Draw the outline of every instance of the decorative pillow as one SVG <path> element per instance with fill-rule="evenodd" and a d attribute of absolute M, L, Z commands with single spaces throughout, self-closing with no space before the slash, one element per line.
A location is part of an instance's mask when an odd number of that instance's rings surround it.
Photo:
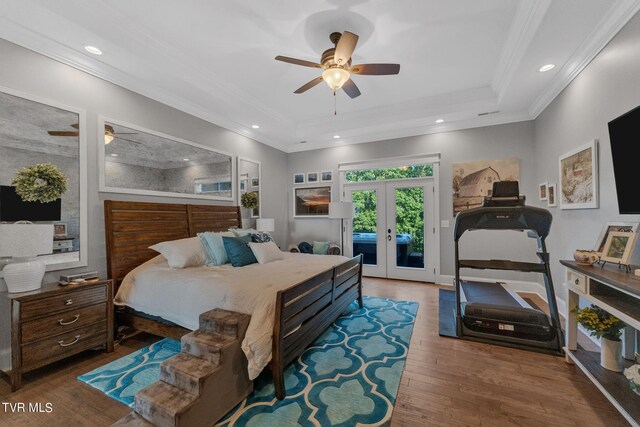
<path fill-rule="evenodd" d="M 273 241 L 270 241 L 262 243 L 250 242 L 248 244 L 252 251 L 259 264 L 263 264 L 267 263 L 284 258 L 283 253 Z"/>
<path fill-rule="evenodd" d="M 229 259 L 226 252 L 222 238 L 223 236 L 234 237 L 233 232 L 205 232 L 196 234 L 200 240 L 208 258 L 208 264 L 216 266 L 223 265 L 229 263 Z"/>
<path fill-rule="evenodd" d="M 327 254 L 329 248 L 330 242 L 320 242 L 314 241 L 313 244 L 313 254 L 316 254 L 323 255 Z"/>
<path fill-rule="evenodd" d="M 273 241 L 273 239 L 269 233 L 265 232 L 258 232 L 256 233 L 251 235 L 252 242 L 259 243 L 264 243 Z"/>
<path fill-rule="evenodd" d="M 162 254 L 167 260 L 170 267 L 175 268 L 182 268 L 192 266 L 197 266 L 204 265 L 207 261 L 207 255 L 203 246 L 198 236 L 192 238 L 188 238 L 170 241 L 161 242 L 149 247 L 149 248 Z"/>
<path fill-rule="evenodd" d="M 232 228 L 228 230 L 233 233 L 236 237 L 241 237 L 258 233 L 258 231 L 252 228 L 243 229 L 241 228 Z"/>
<path fill-rule="evenodd" d="M 225 249 L 231 263 L 235 267 L 239 267 L 255 263 L 257 263 L 257 260 L 248 244 L 251 240 L 251 236 L 235 237 L 230 237 L 224 236 L 222 237 Z"/>
<path fill-rule="evenodd" d="M 305 253 L 309 254 L 313 253 L 313 246 L 307 242 L 302 241 L 298 246 L 300 253 Z"/>

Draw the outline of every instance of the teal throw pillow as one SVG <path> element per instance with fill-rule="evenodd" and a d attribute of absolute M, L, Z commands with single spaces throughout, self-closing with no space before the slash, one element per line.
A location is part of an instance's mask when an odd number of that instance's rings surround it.
<path fill-rule="evenodd" d="M 324 255 L 328 253 L 328 251 L 330 243 L 328 242 L 320 242 L 314 241 L 313 244 L 313 254 L 315 254 Z"/>
<path fill-rule="evenodd" d="M 257 263 L 257 260 L 248 244 L 251 240 L 251 235 L 240 237 L 229 237 L 223 236 L 222 239 L 228 256 L 233 267 L 239 267 L 255 263 Z"/>
<path fill-rule="evenodd" d="M 207 254 L 208 262 L 209 265 L 220 266 L 230 262 L 223 241 L 223 236 L 233 237 L 233 234 L 228 232 L 219 233 L 207 232 L 199 233 L 197 235 L 200 239 Z"/>

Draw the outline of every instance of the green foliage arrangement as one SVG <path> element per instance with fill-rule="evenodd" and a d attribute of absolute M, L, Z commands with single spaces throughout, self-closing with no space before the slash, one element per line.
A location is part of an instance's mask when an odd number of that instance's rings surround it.
<path fill-rule="evenodd" d="M 49 163 L 42 163 L 20 169 L 11 183 L 15 188 L 17 193 L 24 201 L 46 203 L 54 201 L 60 198 L 63 193 L 67 191 L 68 183 L 66 176 L 54 165 Z"/>
<path fill-rule="evenodd" d="M 599 338 L 605 337 L 604 338 L 614 341 L 620 341 L 621 332 L 625 325 L 621 320 L 610 314 L 601 308 L 594 305 L 580 309 L 578 306 L 571 311 L 577 314 L 577 321 L 590 332 L 590 336 L 595 336 Z"/>
<path fill-rule="evenodd" d="M 241 197 L 241 203 L 242 207 L 250 209 L 253 209 L 257 207 L 259 202 L 258 199 L 258 193 L 254 191 L 252 192 L 247 192 L 242 194 Z"/>

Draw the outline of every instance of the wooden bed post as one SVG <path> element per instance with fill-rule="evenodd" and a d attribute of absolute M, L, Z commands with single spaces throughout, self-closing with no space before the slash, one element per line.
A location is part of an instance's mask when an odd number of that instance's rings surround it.
<path fill-rule="evenodd" d="M 284 307 L 284 293 L 279 291 L 276 298 L 276 305 L 274 325 L 272 353 L 272 372 L 273 380 L 276 396 L 281 401 L 286 395 L 284 380 L 284 363 L 282 351 L 282 317 L 283 315 L 282 310 Z"/>
<path fill-rule="evenodd" d="M 358 254 L 359 260 L 359 268 L 358 289 L 358 300 L 359 308 L 362 309 L 363 307 L 363 301 L 362 286 L 363 258 L 363 254 Z"/>

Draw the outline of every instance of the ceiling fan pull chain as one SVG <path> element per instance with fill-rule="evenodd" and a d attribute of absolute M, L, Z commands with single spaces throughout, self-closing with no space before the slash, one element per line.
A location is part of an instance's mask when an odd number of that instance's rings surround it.
<path fill-rule="evenodd" d="M 336 91 L 334 88 L 333 92 L 334 100 L 334 116 L 338 115 L 337 114 L 337 104 Z"/>

